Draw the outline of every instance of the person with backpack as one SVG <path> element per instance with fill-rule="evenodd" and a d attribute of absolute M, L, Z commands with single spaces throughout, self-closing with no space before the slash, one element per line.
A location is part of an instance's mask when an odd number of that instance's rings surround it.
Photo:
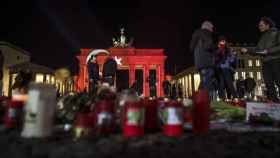
<path fill-rule="evenodd" d="M 247 50 L 249 49 L 244 48 L 240 51 L 244 52 L 248 52 L 253 54 L 254 55 L 258 54 L 263 56 L 262 61 L 262 72 L 267 91 L 267 97 L 269 101 L 275 102 L 279 102 L 279 98 L 278 98 L 276 90 L 275 85 L 280 89 L 280 75 L 279 71 L 280 65 L 280 35 L 277 29 L 273 20 L 267 17 L 263 17 L 262 19 L 261 17 L 258 27 L 259 29 L 262 34 L 257 45 L 256 49 L 252 50 Z"/>

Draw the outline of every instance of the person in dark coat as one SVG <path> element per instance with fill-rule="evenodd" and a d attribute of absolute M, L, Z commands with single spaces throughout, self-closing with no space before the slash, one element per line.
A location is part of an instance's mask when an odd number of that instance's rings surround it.
<path fill-rule="evenodd" d="M 241 99 L 244 98 L 245 92 L 245 81 L 243 77 L 239 79 L 236 81 L 236 83 L 237 93 L 239 98 Z"/>
<path fill-rule="evenodd" d="M 198 70 L 200 75 L 201 81 L 199 88 L 200 89 L 207 90 L 208 92 L 212 92 L 214 88 L 213 81 L 214 83 L 214 61 L 215 47 L 213 43 L 212 35 L 213 29 L 214 27 L 212 23 L 208 21 L 206 21 L 202 23 L 201 29 L 196 30 L 192 36 L 191 44 L 190 45 L 190 49 L 194 54 L 194 60 L 196 69 Z"/>
<path fill-rule="evenodd" d="M 179 98 L 183 98 L 183 88 L 181 83 L 179 83 L 178 86 L 178 96 Z"/>
<path fill-rule="evenodd" d="M 111 86 L 114 86 L 115 77 L 117 69 L 117 62 L 115 61 L 116 60 L 108 56 L 104 64 L 103 65 L 103 73 L 102 71 L 103 78 L 103 82 L 107 83 Z"/>
<path fill-rule="evenodd" d="M 162 83 L 163 93 L 164 91 L 164 96 L 169 98 L 170 97 L 171 89 L 171 84 L 168 80 L 164 80 Z"/>
<path fill-rule="evenodd" d="M 246 76 L 245 83 L 245 88 L 247 95 L 248 93 L 248 98 L 251 99 L 253 99 L 254 95 L 254 90 L 256 86 L 256 83 L 254 79 L 247 74 Z"/>
<path fill-rule="evenodd" d="M 172 84 L 171 95 L 171 99 L 175 100 L 177 97 L 177 91 L 176 84 L 174 83 Z"/>
<path fill-rule="evenodd" d="M 33 78 L 33 73 L 29 70 L 20 70 L 18 74 L 15 79 L 15 82 L 12 87 L 13 91 L 17 93 L 18 92 L 24 94 L 26 94 L 28 91 L 28 87 Z"/>
<path fill-rule="evenodd" d="M 88 70 L 89 86 L 89 93 L 90 95 L 94 95 L 95 94 L 97 90 L 97 86 L 99 82 L 100 79 L 99 74 L 99 66 L 97 62 L 95 57 L 93 56 L 91 56 L 87 64 Z"/>
<path fill-rule="evenodd" d="M 267 91 L 267 96 L 268 100 L 270 100 L 274 102 L 279 102 L 278 96 L 280 92 L 277 94 L 276 90 L 275 85 L 280 89 L 280 75 L 279 71 L 280 63 L 280 34 L 273 21 L 273 20 L 267 17 L 262 17 L 264 18 L 261 18 L 258 26 L 260 31 L 262 34 L 260 38 L 256 48 L 254 49 L 249 49 L 243 48 L 242 51 L 250 53 L 254 55 L 258 55 L 260 54 L 263 56 L 262 61 L 262 72 Z"/>

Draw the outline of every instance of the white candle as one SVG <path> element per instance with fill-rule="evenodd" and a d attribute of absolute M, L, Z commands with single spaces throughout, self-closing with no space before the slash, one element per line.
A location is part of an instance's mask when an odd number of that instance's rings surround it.
<path fill-rule="evenodd" d="M 23 129 L 22 134 L 21 132 L 22 137 L 29 138 L 33 137 L 38 138 L 46 137 L 51 136 L 53 129 L 53 121 L 55 109 L 56 101 L 56 90 L 54 86 L 50 85 L 31 83 L 29 89 L 28 94 L 28 98 L 27 103 L 24 109 L 25 113 L 25 116 Z"/>

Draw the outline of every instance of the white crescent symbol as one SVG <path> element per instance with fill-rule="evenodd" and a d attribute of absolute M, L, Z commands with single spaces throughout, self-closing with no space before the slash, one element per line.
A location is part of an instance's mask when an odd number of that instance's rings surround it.
<path fill-rule="evenodd" d="M 110 53 L 110 52 L 104 49 L 94 49 L 96 50 L 92 50 L 87 57 L 86 62 L 87 63 L 91 56 L 95 56 L 101 53 L 105 53 L 109 55 Z"/>

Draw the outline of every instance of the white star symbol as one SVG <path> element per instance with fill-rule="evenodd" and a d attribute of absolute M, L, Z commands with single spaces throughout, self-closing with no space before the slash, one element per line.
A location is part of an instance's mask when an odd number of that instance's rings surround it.
<path fill-rule="evenodd" d="M 121 60 L 122 62 L 122 58 L 119 58 L 115 56 L 114 58 L 118 65 L 122 65 Z"/>

